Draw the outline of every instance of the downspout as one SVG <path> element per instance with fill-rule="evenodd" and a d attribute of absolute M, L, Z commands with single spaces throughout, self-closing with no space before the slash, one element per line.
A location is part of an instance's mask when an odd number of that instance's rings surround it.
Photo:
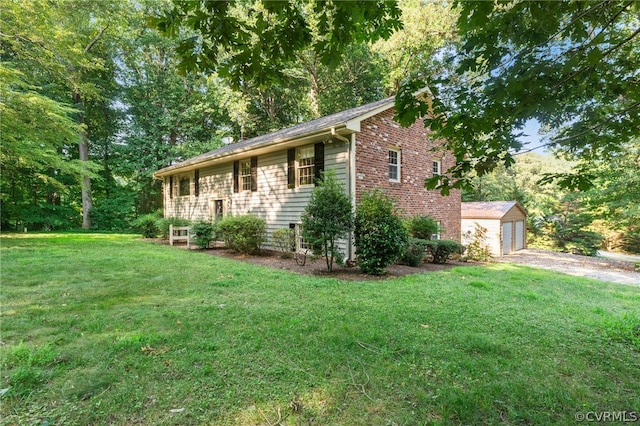
<path fill-rule="evenodd" d="M 352 203 L 352 205 L 355 209 L 355 204 L 356 200 L 355 196 L 356 192 L 355 171 L 355 133 L 351 134 L 350 140 L 343 136 L 338 134 L 335 130 L 335 127 L 331 127 L 331 132 L 332 136 L 341 141 L 345 142 L 347 145 L 348 158 L 347 169 L 347 193 Z M 347 239 L 347 261 L 355 261 L 355 244 L 353 232 L 349 232 Z"/>

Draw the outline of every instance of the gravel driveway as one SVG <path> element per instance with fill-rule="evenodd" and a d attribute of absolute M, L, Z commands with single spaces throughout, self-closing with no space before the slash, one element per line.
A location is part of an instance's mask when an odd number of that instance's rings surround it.
<path fill-rule="evenodd" d="M 549 251 L 538 249 L 524 249 L 510 254 L 496 260 L 501 262 L 521 264 L 560 272 L 571 275 L 586 277 L 607 282 L 640 286 L 640 272 L 634 271 L 634 263 L 632 262 L 596 257 L 592 257 L 568 254 Z"/>

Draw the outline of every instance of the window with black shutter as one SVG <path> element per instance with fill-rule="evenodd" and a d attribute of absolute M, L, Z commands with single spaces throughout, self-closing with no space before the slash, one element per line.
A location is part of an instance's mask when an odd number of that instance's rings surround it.
<path fill-rule="evenodd" d="M 169 179 L 169 196 L 172 200 L 173 196 L 173 176 L 170 176 Z"/>

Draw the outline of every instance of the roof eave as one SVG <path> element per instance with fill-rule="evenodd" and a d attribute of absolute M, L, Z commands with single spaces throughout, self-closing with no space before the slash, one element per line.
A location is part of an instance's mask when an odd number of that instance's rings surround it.
<path fill-rule="evenodd" d="M 219 155 L 205 158 L 195 161 L 191 161 L 187 160 L 177 164 L 163 168 L 153 173 L 153 177 L 157 179 L 178 173 L 186 172 L 223 162 L 231 161 L 238 157 L 243 156 L 249 152 L 263 153 L 278 150 L 287 145 L 293 144 L 326 135 L 331 136 L 333 132 L 338 132 L 342 131 L 347 134 L 351 134 L 355 131 L 360 131 L 347 126 L 347 123 L 343 123 L 334 125 L 315 131 L 278 140 L 270 141 L 263 145 L 255 146 L 248 146 Z M 348 132 L 344 132 L 345 128 Z"/>

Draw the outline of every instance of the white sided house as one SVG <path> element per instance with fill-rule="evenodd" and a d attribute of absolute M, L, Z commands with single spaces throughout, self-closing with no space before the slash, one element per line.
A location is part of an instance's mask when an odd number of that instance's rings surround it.
<path fill-rule="evenodd" d="M 462 244 L 469 244 L 470 240 L 464 235 L 469 233 L 473 234 L 478 225 L 487 229 L 487 243 L 490 248 L 492 256 L 498 257 L 526 248 L 526 212 L 522 206 L 515 201 L 498 201 L 494 202 L 463 202 L 461 207 L 462 239 Z"/>
<path fill-rule="evenodd" d="M 355 206 L 365 190 L 381 189 L 396 200 L 397 206 L 407 217 L 419 214 L 435 217 L 443 227 L 441 238 L 460 240 L 460 192 L 454 189 L 449 196 L 441 196 L 438 191 L 429 191 L 424 188 L 424 178 L 439 174 L 452 165 L 453 157 L 438 149 L 439 145 L 430 139 L 422 122 L 418 121 L 408 128 L 404 128 L 394 121 L 393 98 L 383 100 L 327 116 L 268 134 L 231 144 L 159 170 L 153 176 L 164 181 L 164 216 L 196 220 L 212 221 L 228 215 L 253 214 L 266 220 L 269 235 L 278 228 L 300 228 L 301 217 L 313 191 L 315 182 L 323 170 L 333 170 L 344 185 L 345 191 Z M 351 234 L 341 245 L 348 259 L 354 259 L 353 237 Z M 298 248 L 305 243 L 298 238 Z"/>

